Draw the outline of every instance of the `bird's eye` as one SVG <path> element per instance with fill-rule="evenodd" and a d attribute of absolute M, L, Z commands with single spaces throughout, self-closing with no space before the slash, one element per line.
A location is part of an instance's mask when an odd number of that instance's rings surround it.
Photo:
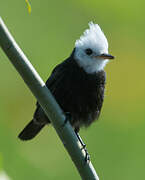
<path fill-rule="evenodd" d="M 85 50 L 85 52 L 87 55 L 91 55 L 93 53 L 92 49 L 89 48 Z"/>

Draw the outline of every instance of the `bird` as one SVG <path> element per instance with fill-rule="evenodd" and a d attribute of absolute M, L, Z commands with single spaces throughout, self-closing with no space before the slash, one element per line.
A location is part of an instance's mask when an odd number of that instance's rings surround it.
<path fill-rule="evenodd" d="M 98 119 L 100 114 L 104 99 L 105 86 L 106 82 L 106 74 L 104 68 L 108 62 L 115 58 L 108 53 L 108 42 L 106 37 L 98 24 L 94 24 L 92 21 L 88 23 L 89 28 L 85 30 L 78 40 L 76 40 L 75 45 L 69 57 L 61 63 L 56 66 L 53 70 L 50 76 L 46 82 L 46 85 L 62 109 L 64 113 L 68 114 L 72 117 L 68 119 L 74 130 L 77 134 L 79 132 L 81 127 L 89 127 L 92 123 Z M 26 126 L 17 137 L 24 141 L 33 139 L 45 126 L 50 124 L 51 122 L 47 116 L 38 102 L 36 104 L 36 109 L 34 113 L 33 118 Z"/>

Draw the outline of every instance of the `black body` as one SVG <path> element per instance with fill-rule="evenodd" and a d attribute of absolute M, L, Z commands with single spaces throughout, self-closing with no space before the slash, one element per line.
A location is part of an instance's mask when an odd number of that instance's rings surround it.
<path fill-rule="evenodd" d="M 83 68 L 79 66 L 74 58 L 74 54 L 75 48 L 70 57 L 62 63 L 56 66 L 48 80 L 46 81 L 46 85 L 52 93 L 56 100 L 63 110 L 65 112 L 69 112 L 72 118 L 71 118 L 70 122 L 76 132 L 78 132 L 81 126 L 89 126 L 93 121 L 99 117 L 104 97 L 105 79 L 105 72 L 103 71 L 91 74 L 86 73 Z M 47 124 L 51 122 L 49 120 L 39 104 L 37 102 L 37 107 L 33 119 L 25 128 L 20 134 L 19 137 L 20 139 L 25 140 L 31 139 L 36 136 L 39 131 Z"/>

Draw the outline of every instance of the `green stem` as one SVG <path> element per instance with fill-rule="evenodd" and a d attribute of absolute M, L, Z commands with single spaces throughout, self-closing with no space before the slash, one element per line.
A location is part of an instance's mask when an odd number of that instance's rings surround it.
<path fill-rule="evenodd" d="M 99 179 L 91 162 L 85 162 L 85 154 L 83 150 L 81 150 L 81 145 L 78 140 L 78 139 L 69 122 L 64 126 L 62 131 L 62 124 L 63 124 L 65 120 L 65 116 L 63 112 L 41 78 L 34 68 L 25 55 L 19 47 L 8 30 L 1 18 L 0 19 L 0 45 L 3 50 L 9 59 L 21 76 L 33 94 L 35 96 L 45 112 L 51 121 L 56 131 L 74 163 L 83 180 L 99 180 Z"/>

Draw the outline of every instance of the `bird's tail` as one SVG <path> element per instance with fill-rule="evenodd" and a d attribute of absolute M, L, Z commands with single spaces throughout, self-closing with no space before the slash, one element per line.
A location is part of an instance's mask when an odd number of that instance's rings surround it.
<path fill-rule="evenodd" d="M 41 130 L 45 125 L 46 124 L 39 124 L 37 123 L 33 120 L 31 120 L 28 124 L 18 136 L 20 139 L 25 141 L 26 140 L 30 140 L 34 138 Z"/>

